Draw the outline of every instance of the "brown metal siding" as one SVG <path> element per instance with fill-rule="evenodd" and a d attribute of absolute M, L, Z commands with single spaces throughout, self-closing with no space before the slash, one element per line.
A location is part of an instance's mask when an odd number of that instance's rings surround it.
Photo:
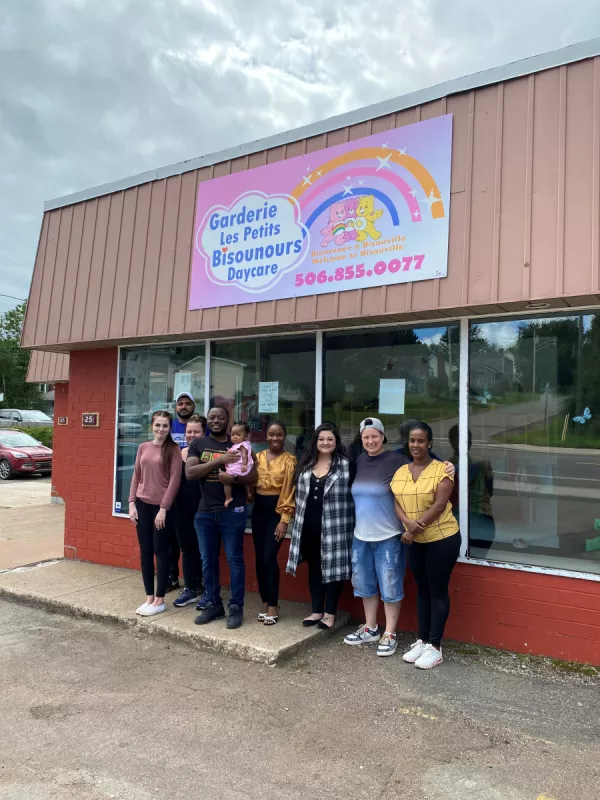
<path fill-rule="evenodd" d="M 529 300 L 571 299 L 575 302 L 596 302 L 600 286 L 600 57 L 460 94 L 332 132 L 45 213 L 22 344 L 70 349 L 94 342 L 172 336 L 213 335 L 318 322 L 326 325 L 345 321 L 359 323 L 455 313 L 460 309 L 478 310 L 512 308 Z M 288 158 L 445 113 L 454 114 L 448 278 L 440 280 L 195 311 L 187 310 L 196 190 L 200 181 Z"/>
<path fill-rule="evenodd" d="M 66 382 L 69 378 L 69 355 L 58 353 L 32 350 L 26 378 L 26 381 L 30 383 L 49 383 Z"/>

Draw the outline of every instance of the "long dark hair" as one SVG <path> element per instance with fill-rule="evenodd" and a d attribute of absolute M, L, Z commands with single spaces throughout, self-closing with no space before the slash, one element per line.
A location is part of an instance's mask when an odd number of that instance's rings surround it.
<path fill-rule="evenodd" d="M 168 476 L 170 473 L 172 459 L 175 453 L 179 451 L 179 447 L 174 441 L 170 435 L 168 435 L 161 446 L 161 452 L 160 459 L 161 467 Z M 164 418 L 168 419 L 170 429 L 172 425 L 172 416 L 167 410 L 160 410 L 153 413 L 151 422 L 152 426 L 154 421 L 157 418 Z"/>
<path fill-rule="evenodd" d="M 330 423 L 323 423 L 317 427 L 312 436 L 308 445 L 307 449 L 301 458 L 296 469 L 295 480 L 305 471 L 314 467 L 318 460 L 319 455 L 317 447 L 319 436 L 321 432 L 329 432 L 334 435 L 336 443 L 332 456 L 330 471 L 332 471 L 341 460 L 348 461 L 347 456 L 336 426 Z"/>

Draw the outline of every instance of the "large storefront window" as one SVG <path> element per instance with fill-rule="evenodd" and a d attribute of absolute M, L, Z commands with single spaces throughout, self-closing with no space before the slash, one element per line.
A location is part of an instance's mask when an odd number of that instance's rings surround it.
<path fill-rule="evenodd" d="M 190 345 L 159 346 L 144 348 L 124 348 L 120 350 L 117 437 L 116 450 L 117 454 L 115 500 L 115 511 L 126 513 L 129 490 L 137 449 L 140 443 L 151 437 L 150 425 L 152 413 L 159 409 L 166 409 L 174 413 L 175 397 L 182 391 L 190 392 L 196 400 L 198 413 L 204 413 L 205 371 L 205 343 L 195 343 Z"/>
<path fill-rule="evenodd" d="M 600 314 L 577 315 L 476 323 L 470 326 L 470 447 L 469 464 L 470 556 L 515 563 L 600 573 Z"/>
<path fill-rule="evenodd" d="M 221 404 L 229 409 L 232 421 L 246 421 L 251 429 L 250 439 L 256 451 L 266 447 L 266 429 L 269 421 L 280 419 L 286 424 L 288 433 L 287 447 L 292 452 L 300 456 L 314 428 L 316 337 L 312 335 L 241 341 L 211 342 L 211 379 L 210 392 L 211 404 Z"/>
<path fill-rule="evenodd" d="M 404 445 L 403 423 L 412 419 L 427 422 L 433 429 L 435 454 L 450 458 L 455 454 L 450 439 L 458 421 L 459 341 L 458 324 L 436 327 L 400 328 L 325 334 L 323 369 L 323 420 L 336 424 L 346 445 L 354 457 L 362 450 L 358 433 L 360 421 L 369 416 L 381 418 L 386 428 L 389 449 L 395 449 Z"/>

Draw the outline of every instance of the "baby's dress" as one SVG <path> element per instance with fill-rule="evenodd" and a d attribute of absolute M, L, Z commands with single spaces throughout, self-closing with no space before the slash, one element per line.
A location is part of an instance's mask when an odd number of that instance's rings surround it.
<path fill-rule="evenodd" d="M 244 469 L 242 460 L 227 465 L 226 472 L 230 474 L 243 476 L 248 474 L 251 470 L 253 465 L 251 442 L 245 441 L 234 445 L 229 450 L 229 452 L 236 452 L 242 449 L 242 448 L 246 450 L 248 454 L 248 460 L 246 468 Z"/>

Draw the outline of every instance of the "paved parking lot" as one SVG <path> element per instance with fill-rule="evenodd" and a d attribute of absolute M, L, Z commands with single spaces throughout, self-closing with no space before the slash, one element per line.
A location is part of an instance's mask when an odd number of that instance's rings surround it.
<path fill-rule="evenodd" d="M 0 570 L 11 569 L 16 567 L 63 556 L 64 514 L 64 505 L 51 504 L 51 478 L 26 477 L 0 482 L 0 511 L 2 522 L 0 526 Z"/>

